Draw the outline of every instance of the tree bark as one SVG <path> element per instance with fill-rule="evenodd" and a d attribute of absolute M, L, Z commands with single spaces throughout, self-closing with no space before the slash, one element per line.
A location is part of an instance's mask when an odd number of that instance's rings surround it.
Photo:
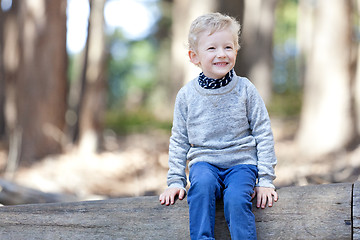
<path fill-rule="evenodd" d="M 314 1 L 310 0 L 300 0 L 298 6 L 298 10 L 297 15 L 298 13 L 297 30 L 297 45 L 299 52 L 299 56 L 300 60 L 299 65 L 299 72 L 300 76 L 299 77 L 301 84 L 303 84 L 305 80 L 305 75 L 307 68 L 307 61 L 311 53 L 314 34 L 314 26 L 315 18 L 314 9 L 315 11 L 314 5 Z"/>
<path fill-rule="evenodd" d="M 103 16 L 105 1 L 107 0 L 90 0 L 90 13 L 88 29 L 88 36 L 86 46 L 85 60 L 83 76 L 83 90 L 80 102 L 79 125 L 79 146 L 81 151 L 94 152 L 98 150 L 101 140 L 103 125 L 103 121 L 106 105 L 106 84 L 105 67 L 106 61 L 104 27 L 104 14 Z"/>
<path fill-rule="evenodd" d="M 5 134 L 8 139 L 9 151 L 8 156 L 6 173 L 8 176 L 13 174 L 18 164 L 20 148 L 18 142 L 18 134 L 16 134 L 17 115 L 16 98 L 16 85 L 18 76 L 20 61 L 20 33 L 19 23 L 17 16 L 20 10 L 19 1 L 13 1 L 12 6 L 7 12 L 2 14 L 2 43 L 1 47 L 2 51 L 1 54 L 3 71 L 4 103 L 4 114 Z"/>
<path fill-rule="evenodd" d="M 66 86 L 67 82 L 66 75 L 67 64 L 66 43 L 66 1 L 18 1 L 14 0 L 10 9 L 3 20 L 2 56 L 5 87 L 4 115 L 6 128 L 6 133 L 9 138 L 9 149 L 8 170 L 14 171 L 20 159 L 20 164 L 28 164 L 51 153 L 57 153 L 61 151 L 62 131 L 64 127 L 64 115 L 66 106 Z"/>
<path fill-rule="evenodd" d="M 241 48 L 238 54 L 237 70 L 239 75 L 247 77 L 252 81 L 258 90 L 264 101 L 266 104 L 270 101 L 272 94 L 272 69 L 273 57 L 272 53 L 273 43 L 273 33 L 275 22 L 275 11 L 277 0 L 270 0 L 266 1 L 258 0 L 246 0 L 245 3 L 244 20 L 242 28 L 241 41 Z"/>
<path fill-rule="evenodd" d="M 66 74 L 67 64 L 66 41 L 66 1 L 59 0 L 53 1 L 33 1 L 13 1 L 13 5 L 18 6 L 17 24 L 19 31 L 19 54 L 20 58 L 19 67 L 16 77 L 14 90 L 12 94 L 16 104 L 15 113 L 15 130 L 9 134 L 18 134 L 22 144 L 8 151 L 17 151 L 20 158 L 20 163 L 25 165 L 33 162 L 49 154 L 57 153 L 61 152 L 62 140 L 65 120 L 67 75 Z"/>
<path fill-rule="evenodd" d="M 4 139 L 5 135 L 5 83 L 4 64 L 3 58 L 4 42 L 4 27 L 5 15 L 2 9 L 0 7 L 0 142 Z"/>
<path fill-rule="evenodd" d="M 170 239 L 189 239 L 188 207 L 186 200 L 178 201 L 172 206 L 164 206 L 159 204 L 158 197 L 149 197 L 127 198 L 88 202 L 45 204 L 0 207 L 0 237 L 7 239 L 46 239 L 50 237 L 54 239 Z M 335 240 L 350 239 L 358 233 L 359 223 L 359 206 L 358 201 L 360 192 L 358 183 L 345 183 L 341 184 L 320 185 L 301 187 L 289 187 L 278 189 L 280 198 L 271 208 L 261 209 L 253 208 L 256 223 L 258 239 L 320 239 Z M 217 202 L 215 233 L 215 239 L 231 239 L 223 213 L 223 203 Z"/>
<path fill-rule="evenodd" d="M 350 89 L 351 71 L 351 59 L 350 55 L 351 51 L 351 30 L 352 26 L 351 21 L 351 1 L 334 1 L 318 0 L 315 5 L 314 14 L 314 24 L 313 39 L 307 39 L 312 42 L 311 49 L 308 58 L 306 76 L 305 80 L 303 106 L 301 114 L 300 127 L 298 132 L 297 139 L 300 148 L 303 154 L 311 156 L 316 156 L 343 149 L 354 137 L 354 120 L 351 113 L 351 93 Z"/>
<path fill-rule="evenodd" d="M 357 45 L 357 59 L 356 74 L 353 86 L 354 105 L 353 107 L 355 122 L 357 130 L 357 135 L 359 139 L 360 135 L 360 45 L 358 42 Z M 357 0 L 357 14 L 360 14 L 360 0 Z"/>

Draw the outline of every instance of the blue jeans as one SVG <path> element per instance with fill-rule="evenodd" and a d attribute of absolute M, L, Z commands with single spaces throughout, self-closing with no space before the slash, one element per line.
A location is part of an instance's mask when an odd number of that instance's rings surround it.
<path fill-rule="evenodd" d="M 192 240 L 203 239 L 214 239 L 214 232 L 216 205 L 217 200 L 223 198 L 224 206 L 224 213 L 230 232 L 232 240 L 243 240 L 256 239 L 256 233 L 255 218 L 252 210 L 251 195 L 253 192 L 257 176 L 257 167 L 254 165 L 238 165 L 228 169 L 222 169 L 205 162 L 197 162 L 191 168 L 189 178 L 191 185 L 187 197 L 189 206 L 190 228 L 190 236 Z"/>

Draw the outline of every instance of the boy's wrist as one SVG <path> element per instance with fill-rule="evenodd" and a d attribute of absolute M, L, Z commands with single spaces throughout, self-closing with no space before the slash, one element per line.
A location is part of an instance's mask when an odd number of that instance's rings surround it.
<path fill-rule="evenodd" d="M 187 192 L 186 188 L 181 185 L 182 184 L 176 183 L 172 183 L 174 184 L 171 184 L 167 187 L 170 188 L 176 188 L 183 189 L 185 192 L 186 194 Z"/>
<path fill-rule="evenodd" d="M 259 181 L 255 186 L 256 187 L 263 187 L 276 189 L 276 188 L 272 182 L 263 181 Z"/>

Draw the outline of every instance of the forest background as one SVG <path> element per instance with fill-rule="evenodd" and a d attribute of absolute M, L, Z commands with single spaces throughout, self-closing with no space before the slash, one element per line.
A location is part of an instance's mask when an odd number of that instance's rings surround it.
<path fill-rule="evenodd" d="M 76 0 L 1 0 L 0 29 L 0 178 L 42 191 L 72 195 L 78 200 L 159 194 L 166 186 L 168 149 L 174 100 L 177 92 L 185 83 L 197 76 L 199 69 L 191 65 L 187 56 L 187 32 L 191 21 L 202 13 L 219 11 L 235 17 L 242 23 L 241 45 L 235 69 L 238 75 L 247 77 L 256 85 L 268 108 L 272 123 L 278 160 L 276 186 L 284 186 L 356 181 L 360 173 L 360 32 L 359 23 L 360 3 L 355 0 L 130 0 L 85 0 L 85 5 L 72 11 L 73 15 L 85 16 L 84 46 L 73 52 L 68 46 L 81 35 L 69 37 L 70 30 L 74 22 L 70 22 L 70 7 Z M 121 8 L 116 11 L 116 2 L 122 2 Z M 129 8 L 134 3 L 139 8 Z"/>

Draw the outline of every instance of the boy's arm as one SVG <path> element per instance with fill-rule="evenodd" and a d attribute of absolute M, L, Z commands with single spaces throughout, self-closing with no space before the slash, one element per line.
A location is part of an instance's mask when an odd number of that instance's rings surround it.
<path fill-rule="evenodd" d="M 190 148 L 190 146 L 188 138 L 186 121 L 187 117 L 187 106 L 184 91 L 180 90 L 177 96 L 175 104 L 174 113 L 174 117 L 172 131 L 172 135 L 170 139 L 169 152 L 169 169 L 167 179 L 167 183 L 170 188 L 178 188 L 183 189 L 186 193 L 185 188 L 187 184 L 187 180 L 185 170 L 186 168 L 187 154 Z"/>
<path fill-rule="evenodd" d="M 257 154 L 258 160 L 257 164 L 258 170 L 258 180 L 257 187 L 276 188 L 273 184 L 273 180 L 275 179 L 275 173 L 274 169 L 277 162 L 275 154 L 273 136 L 271 128 L 270 119 L 267 110 L 263 101 L 253 84 L 248 85 L 248 104 L 247 102 L 248 118 L 249 122 L 252 133 L 256 141 L 257 147 Z"/>

